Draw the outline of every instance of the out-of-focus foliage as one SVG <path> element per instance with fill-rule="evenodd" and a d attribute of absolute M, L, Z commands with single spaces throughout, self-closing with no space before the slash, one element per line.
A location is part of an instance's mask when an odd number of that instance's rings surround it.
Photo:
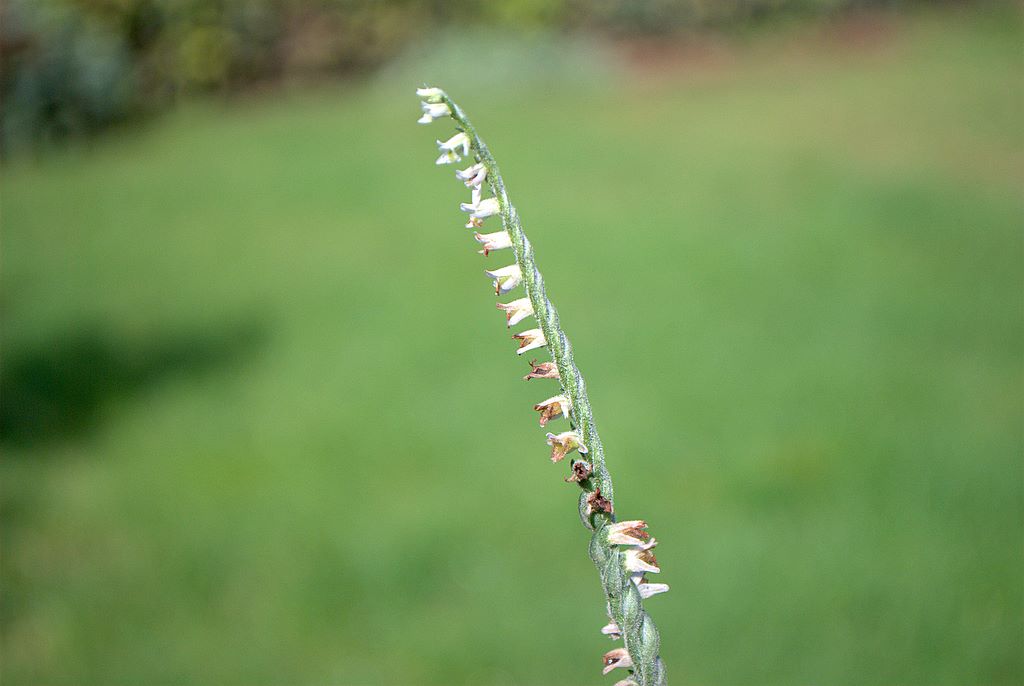
<path fill-rule="evenodd" d="M 480 0 L 191 0 L 9 0 L 0 7 L 0 55 L 3 59 L 0 87 L 0 153 L 35 142 L 88 132 L 165 107 L 181 93 L 247 88 L 287 78 L 364 73 L 388 61 L 410 44 L 448 25 L 487 24 L 514 31 L 585 31 L 618 36 L 662 34 L 698 26 L 734 26 L 792 15 L 814 15 L 851 8 L 894 3 L 871 0 L 682 0 L 528 0 L 513 2 L 487 2 Z"/>

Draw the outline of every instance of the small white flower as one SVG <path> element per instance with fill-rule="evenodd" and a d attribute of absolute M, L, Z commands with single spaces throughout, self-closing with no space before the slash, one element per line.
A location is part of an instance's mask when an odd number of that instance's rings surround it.
<path fill-rule="evenodd" d="M 646 577 L 642 574 L 632 574 L 631 579 L 636 586 L 642 599 L 646 599 L 658 594 L 667 592 L 670 585 L 662 583 L 651 583 L 647 582 Z"/>
<path fill-rule="evenodd" d="M 612 686 L 639 686 L 639 684 L 634 680 L 630 678 L 626 678 L 617 682 Z"/>
<path fill-rule="evenodd" d="M 520 345 L 516 352 L 522 354 L 527 351 L 544 346 L 547 342 L 542 331 L 538 328 L 524 331 L 512 337 L 520 341 Z"/>
<path fill-rule="evenodd" d="M 608 530 L 608 543 L 614 545 L 645 545 L 651 536 L 646 532 L 647 524 L 644 520 L 628 520 L 609 525 Z"/>
<path fill-rule="evenodd" d="M 507 326 L 510 327 L 517 324 L 527 317 L 534 314 L 532 303 L 529 298 L 522 298 L 506 303 L 496 303 L 496 307 L 506 312 Z"/>
<path fill-rule="evenodd" d="M 483 227 L 483 220 L 471 215 L 464 227 L 469 228 L 476 229 Z M 471 205 L 475 207 L 480 201 L 482 192 L 481 187 L 477 186 L 472 188 L 471 195 Z M 466 204 L 461 202 L 460 209 L 463 209 Z"/>
<path fill-rule="evenodd" d="M 522 280 L 522 271 L 518 264 L 514 264 L 509 266 L 494 270 L 485 270 L 485 274 L 494 280 L 494 286 L 496 295 L 500 295 L 510 291 L 519 285 Z"/>
<path fill-rule="evenodd" d="M 421 98 L 425 99 L 429 103 L 436 103 L 441 101 L 444 92 L 440 89 L 435 87 L 424 87 L 416 89 L 416 95 Z"/>
<path fill-rule="evenodd" d="M 473 201 L 470 203 L 460 203 L 460 210 L 471 213 L 471 217 L 477 219 L 482 219 L 500 213 L 500 207 L 496 197 L 492 197 L 481 200 L 479 197 L 479 186 L 474 191 Z"/>
<path fill-rule="evenodd" d="M 540 426 L 545 426 L 548 421 L 568 414 L 570 410 L 570 401 L 566 396 L 560 395 L 548 399 L 534 406 L 534 410 L 541 412 L 540 419 Z"/>
<path fill-rule="evenodd" d="M 426 124 L 432 123 L 434 120 L 451 115 L 451 111 L 448 105 L 442 102 L 434 103 L 424 101 L 421 105 L 423 114 L 417 123 Z"/>
<path fill-rule="evenodd" d="M 607 674 L 616 668 L 628 668 L 633 667 L 633 662 L 627 650 L 623 648 L 619 648 L 608 652 L 603 656 L 604 668 L 602 674 Z"/>
<path fill-rule="evenodd" d="M 460 209 L 464 211 L 470 211 L 481 201 L 482 191 L 480 187 L 474 187 L 471 191 L 471 199 L 470 203 L 460 203 Z"/>
<path fill-rule="evenodd" d="M 609 636 L 613 639 L 617 639 L 621 637 L 622 632 L 620 628 L 614 621 L 610 621 L 608 624 L 601 628 L 601 633 Z"/>
<path fill-rule="evenodd" d="M 441 153 L 434 163 L 437 165 L 452 164 L 460 161 L 461 157 L 453 151 L 446 151 Z"/>
<path fill-rule="evenodd" d="M 512 247 L 511 239 L 507 231 L 503 231 L 486 234 L 474 233 L 475 240 L 483 245 L 483 249 L 477 252 L 486 256 L 492 251 L 502 249 L 506 249 Z"/>
<path fill-rule="evenodd" d="M 462 155 L 468 155 L 470 147 L 470 141 L 467 135 L 463 132 L 459 132 L 446 141 L 436 141 L 441 153 L 435 164 L 447 164 L 460 161 L 461 157 L 457 151 L 460 147 L 462 150 Z"/>
<path fill-rule="evenodd" d="M 635 546 L 630 548 L 625 551 L 624 560 L 624 565 L 627 570 L 632 573 L 639 573 L 646 572 L 657 573 L 661 571 L 656 559 L 650 549 L 656 545 L 656 540 L 651 538 L 651 541 L 641 546 Z"/>
<path fill-rule="evenodd" d="M 577 450 L 580 454 L 586 454 L 588 451 L 587 447 L 583 444 L 579 435 L 574 431 L 567 431 L 559 434 L 547 433 L 546 436 L 548 445 L 552 447 L 551 461 L 556 463 L 562 460 L 567 454 L 573 450 Z"/>
<path fill-rule="evenodd" d="M 479 187 L 486 178 L 487 170 L 483 163 L 477 163 L 463 170 L 456 171 L 456 177 L 460 180 L 464 182 L 467 187 Z"/>

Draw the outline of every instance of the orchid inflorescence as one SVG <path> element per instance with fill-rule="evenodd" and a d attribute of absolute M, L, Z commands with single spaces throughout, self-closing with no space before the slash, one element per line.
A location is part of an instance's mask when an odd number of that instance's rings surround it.
<path fill-rule="evenodd" d="M 561 418 L 569 421 L 568 431 L 545 434 L 553 464 L 568 458 L 569 474 L 564 480 L 580 487 L 579 512 L 584 525 L 592 531 L 590 555 L 598 568 L 606 597 L 609 622 L 600 631 L 614 639 L 624 639 L 624 645 L 603 655 L 603 674 L 622 667 L 631 674 L 615 686 L 663 686 L 666 672 L 658 654 L 660 640 L 657 629 L 642 607 L 642 600 L 667 591 L 669 585 L 649 582 L 646 575 L 661 572 L 652 550 L 657 544 L 643 520 L 615 521 L 612 484 L 590 408 L 583 379 L 573 360 L 572 347 L 559 325 L 556 310 L 546 296 L 543 279 L 535 265 L 532 246 L 524 234 L 516 211 L 509 201 L 494 158 L 460 108 L 441 89 L 422 87 L 415 92 L 423 100 L 420 124 L 450 117 L 457 131 L 445 141 L 438 140 L 438 165 L 455 164 L 471 156 L 471 164 L 454 175 L 471 191 L 470 201 L 459 205 L 469 216 L 465 227 L 473 230 L 473 237 L 481 246 L 479 253 L 487 257 L 491 252 L 512 249 L 516 263 L 484 272 L 492 281 L 495 294 L 501 296 L 523 285 L 526 296 L 496 305 L 503 312 L 508 329 L 532 317 L 540 326 L 516 333 L 511 337 L 518 342 L 517 355 L 543 348 L 551 354 L 552 361 L 538 363 L 534 358 L 524 379 L 558 379 L 561 392 L 535 405 L 541 427 Z M 487 233 L 480 232 L 486 219 L 500 215 L 503 230 Z"/>

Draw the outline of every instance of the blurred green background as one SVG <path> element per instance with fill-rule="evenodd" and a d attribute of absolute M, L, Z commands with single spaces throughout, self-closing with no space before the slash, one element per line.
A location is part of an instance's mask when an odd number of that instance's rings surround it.
<path fill-rule="evenodd" d="M 195 61 L 221 64 L 206 80 L 179 75 L 164 48 L 184 45 L 166 11 L 146 50 L 118 40 L 102 22 L 144 2 L 12 4 L 31 48 L 6 49 L 3 174 L 0 411 L 2 523 L 2 679 L 4 684 L 599 684 L 605 610 L 563 465 L 552 466 L 530 405 L 556 392 L 552 381 L 527 382 L 481 269 L 509 263 L 508 255 L 478 256 L 456 204 L 467 196 L 447 168 L 435 168 L 433 139 L 450 133 L 445 122 L 419 127 L 416 85 L 442 85 L 466 108 L 499 160 L 588 383 L 614 478 L 619 516 L 651 521 L 669 594 L 649 599 L 672 684 L 1020 684 L 1024 679 L 1024 434 L 1024 96 L 1019 5 L 869 7 L 864 3 L 741 3 L 700 15 L 701 3 L 639 3 L 631 20 L 617 4 L 513 3 L 503 10 L 408 3 L 377 5 L 364 25 L 344 16 L 321 30 L 366 63 L 329 56 L 304 72 L 254 49 L 272 67 L 238 78 L 229 55 L 255 43 L 244 31 L 191 48 Z M 128 86 L 109 72 L 94 92 L 73 85 L 110 46 L 120 45 Z M 235 3 L 189 3 L 213 29 Z M 320 2 L 249 4 L 319 17 Z M 56 39 L 32 23 L 44 15 L 70 21 Z M 82 93 L 117 113 L 91 119 Z"/>

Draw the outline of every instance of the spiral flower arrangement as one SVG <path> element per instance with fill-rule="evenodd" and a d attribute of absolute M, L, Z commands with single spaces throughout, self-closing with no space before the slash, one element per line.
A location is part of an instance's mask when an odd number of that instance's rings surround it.
<path fill-rule="evenodd" d="M 510 265 L 485 271 L 499 297 L 522 286 L 526 296 L 496 305 L 504 312 L 507 328 L 533 317 L 539 326 L 512 335 L 518 343 L 517 355 L 544 348 L 551 355 L 551 361 L 532 360 L 525 380 L 548 379 L 559 381 L 560 392 L 535 405 L 541 428 L 556 420 L 566 420 L 570 430 L 545 434 L 553 464 L 568 460 L 569 474 L 563 479 L 580 487 L 578 509 L 583 525 L 592 532 L 589 551 L 602 581 L 609 621 L 600 631 L 624 645 L 603 655 L 603 674 L 622 667 L 630 674 L 614 686 L 663 686 L 666 682 L 665 669 L 659 655 L 660 638 L 656 626 L 643 607 L 643 600 L 669 590 L 666 584 L 649 582 L 647 575 L 661 572 L 653 551 L 657 543 L 644 520 L 616 521 L 612 483 L 582 377 L 574 362 L 571 344 L 560 326 L 557 312 L 546 294 L 543 278 L 535 265 L 533 248 L 522 229 L 517 211 L 510 202 L 497 163 L 460 107 L 441 88 L 418 88 L 423 113 L 418 122 L 425 124 L 444 118 L 453 121 L 457 133 L 444 141 L 438 140 L 438 165 L 454 164 L 470 157 L 473 163 L 454 174 L 471 192 L 470 201 L 459 206 L 469 216 L 465 227 L 472 230 L 481 255 L 510 249 L 516 261 Z M 502 231 L 482 233 L 486 218 L 500 216 Z"/>

